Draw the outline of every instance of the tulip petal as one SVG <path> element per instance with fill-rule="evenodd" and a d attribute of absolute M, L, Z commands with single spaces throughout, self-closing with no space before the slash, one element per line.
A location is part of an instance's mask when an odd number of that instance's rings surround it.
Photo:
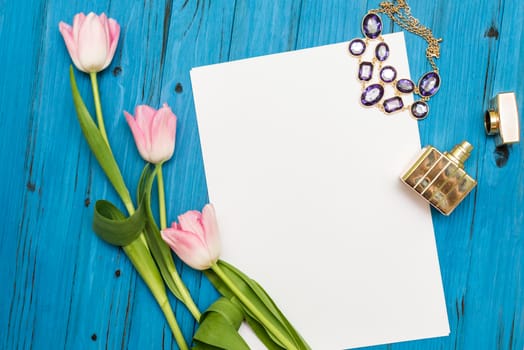
<path fill-rule="evenodd" d="M 157 110 L 147 105 L 138 105 L 135 109 L 135 115 L 136 119 L 140 126 L 143 130 L 149 130 L 152 123 L 152 120 Z"/>
<path fill-rule="evenodd" d="M 197 234 L 190 232 L 172 229 L 168 228 L 161 231 L 162 237 L 173 250 L 180 259 L 193 268 L 199 270 L 203 270 L 210 267 L 210 258 L 207 249 L 203 246 L 201 241 Z"/>
<path fill-rule="evenodd" d="M 75 14 L 73 21 L 73 37 L 75 42 L 78 43 L 79 37 L 80 28 L 81 28 L 84 22 L 86 17 L 84 13 L 80 13 L 76 15 Z"/>
<path fill-rule="evenodd" d="M 109 18 L 108 23 L 109 32 L 110 36 L 110 40 L 111 44 L 115 43 L 118 41 L 120 33 L 120 26 L 117 21 L 111 18 Z"/>
<path fill-rule="evenodd" d="M 133 135 L 138 150 L 142 158 L 148 161 L 149 157 L 148 149 L 147 138 L 144 132 L 140 127 L 135 119 L 128 112 L 124 111 L 124 115 Z"/>
<path fill-rule="evenodd" d="M 193 232 L 199 239 L 205 245 L 205 233 L 202 224 L 202 216 L 200 212 L 195 210 L 196 211 L 189 211 L 184 214 L 179 216 L 180 227 L 185 231 Z"/>
<path fill-rule="evenodd" d="M 104 12 L 98 17 L 101 25 L 104 30 L 105 37 L 106 51 L 109 52 L 110 44 L 110 37 L 108 25 L 108 19 Z"/>
<path fill-rule="evenodd" d="M 73 36 L 73 28 L 64 22 L 59 22 L 59 30 L 63 38 L 70 56 L 75 66 L 80 70 L 85 72 L 78 59 L 78 48 Z"/>
<path fill-rule="evenodd" d="M 202 213 L 202 223 L 205 234 L 204 239 L 207 245 L 210 254 L 212 258 L 216 261 L 220 255 L 221 245 L 217 220 L 215 210 L 213 204 L 208 204 L 203 207 Z"/>
<path fill-rule="evenodd" d="M 109 50 L 106 62 L 104 68 L 108 66 L 111 62 L 115 54 L 118 43 L 120 32 L 120 25 L 115 20 L 110 18 L 108 21 L 108 25 L 109 41 L 110 45 L 109 46 Z"/>
<path fill-rule="evenodd" d="M 151 154 L 155 161 L 154 163 L 159 163 L 167 160 L 171 158 L 174 152 L 176 128 L 176 118 L 169 107 L 165 106 L 158 110 L 152 123 L 151 130 L 152 145 Z"/>
<path fill-rule="evenodd" d="M 151 147 L 153 140 L 151 134 L 151 127 L 156 110 L 146 105 L 140 105 L 135 108 L 135 115 L 136 121 L 138 125 L 142 130 L 144 134 L 146 142 L 147 149 L 148 155 L 151 151 Z"/>
<path fill-rule="evenodd" d="M 106 60 L 108 52 L 106 40 L 105 30 L 102 25 L 100 19 L 93 13 L 89 13 L 80 29 L 78 43 L 78 50 L 79 60 L 84 68 L 89 72 L 97 72 L 101 70 Z"/>
<path fill-rule="evenodd" d="M 105 69 L 110 63 L 114 55 L 110 54 L 110 49 L 111 43 L 109 30 L 108 19 L 104 12 L 99 17 L 100 22 L 104 30 L 105 37 L 106 51 L 105 61 L 101 70 Z"/>
<path fill-rule="evenodd" d="M 196 234 L 199 238 L 203 245 L 204 241 L 204 231 L 201 222 L 201 213 L 197 211 L 191 210 L 193 211 L 188 211 L 178 217 L 179 223 L 182 230 L 192 232 Z"/>

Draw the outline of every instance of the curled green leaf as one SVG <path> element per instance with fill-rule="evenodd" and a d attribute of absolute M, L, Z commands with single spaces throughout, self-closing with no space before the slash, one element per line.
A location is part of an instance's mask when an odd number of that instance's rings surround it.
<path fill-rule="evenodd" d="M 104 200 L 98 200 L 95 205 L 93 221 L 93 230 L 103 240 L 110 244 L 118 246 L 125 246 L 129 244 L 139 237 L 145 226 L 146 220 L 145 210 L 143 205 L 140 205 L 137 211 L 132 215 L 126 218 L 126 216 L 116 207 L 111 202 Z"/>
<path fill-rule="evenodd" d="M 195 346 L 191 349 L 196 350 L 249 350 L 249 347 L 238 333 L 238 330 L 244 318 L 243 310 L 227 298 L 221 297 L 214 303 L 202 314 L 201 323 L 193 338 Z"/>

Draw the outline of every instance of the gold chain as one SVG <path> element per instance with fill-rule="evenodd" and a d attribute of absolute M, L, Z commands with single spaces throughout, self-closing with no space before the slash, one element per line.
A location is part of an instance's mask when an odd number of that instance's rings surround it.
<path fill-rule="evenodd" d="M 439 70 L 434 60 L 435 58 L 439 58 L 440 54 L 440 50 L 439 43 L 443 40 L 435 38 L 431 30 L 420 23 L 418 19 L 414 18 L 411 14 L 411 9 L 405 0 L 396 0 L 397 4 L 385 1 L 380 3 L 380 8 L 369 11 L 376 14 L 381 13 L 386 14 L 392 21 L 396 23 L 405 30 L 419 36 L 425 40 L 428 44 L 426 51 L 426 57 L 435 72 L 438 74 Z"/>

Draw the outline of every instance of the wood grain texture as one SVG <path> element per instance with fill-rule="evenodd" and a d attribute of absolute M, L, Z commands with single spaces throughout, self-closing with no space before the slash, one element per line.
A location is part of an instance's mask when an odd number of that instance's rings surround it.
<path fill-rule="evenodd" d="M 360 35 L 359 23 L 366 10 L 378 6 L 378 1 L 307 0 L 265 1 L 158 0 L 150 1 L 97 0 L 93 1 L 0 0 L 0 39 L 2 43 L 0 91 L 2 185 L 0 191 L 2 222 L 0 229 L 0 285 L 0 349 L 177 349 L 174 341 L 152 297 L 122 252 L 100 241 L 91 230 L 94 201 L 104 198 L 118 202 L 82 137 L 74 114 L 67 72 L 70 61 L 57 28 L 60 19 L 70 23 L 75 12 L 105 12 L 122 24 L 122 37 L 113 63 L 99 78 L 109 139 L 132 193 L 142 165 L 122 115 L 123 110 L 132 111 L 135 105 L 169 103 L 179 118 L 175 157 L 165 168 L 169 219 L 189 209 L 201 208 L 208 200 L 189 74 L 191 67 L 345 41 Z M 479 181 L 478 187 L 449 218 L 432 212 L 451 328 L 449 337 L 382 346 L 372 349 L 524 349 L 524 173 L 523 142 L 507 148 L 496 148 L 493 139 L 485 137 L 482 121 L 489 99 L 500 91 L 516 91 L 520 110 L 524 112 L 524 23 L 524 5 L 518 0 L 457 1 L 412 1 L 412 13 L 444 39 L 438 64 L 445 84 L 431 102 L 431 117 L 419 123 L 422 143 L 446 150 L 465 138 L 476 147 L 466 167 Z M 177 262 L 185 282 L 201 308 L 205 309 L 218 295 L 203 276 Z M 424 57 L 425 43 L 418 37 L 406 35 L 412 77 L 420 76 L 428 67 Z M 177 303 L 176 314 L 187 340 L 191 337 L 196 325 L 187 311 Z M 79 87 L 92 110 L 89 80 L 78 73 Z M 387 31 L 399 30 L 388 22 Z"/>

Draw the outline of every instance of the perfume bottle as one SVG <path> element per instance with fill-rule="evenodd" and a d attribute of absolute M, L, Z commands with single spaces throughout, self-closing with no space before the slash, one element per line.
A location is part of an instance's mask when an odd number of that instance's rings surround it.
<path fill-rule="evenodd" d="M 401 177 L 402 181 L 414 190 L 440 212 L 445 215 L 449 215 L 478 183 L 474 179 L 465 172 L 463 163 L 469 156 L 473 147 L 466 141 L 463 142 L 454 147 L 452 151 L 443 153 L 431 146 L 423 148 L 418 158 Z"/>

